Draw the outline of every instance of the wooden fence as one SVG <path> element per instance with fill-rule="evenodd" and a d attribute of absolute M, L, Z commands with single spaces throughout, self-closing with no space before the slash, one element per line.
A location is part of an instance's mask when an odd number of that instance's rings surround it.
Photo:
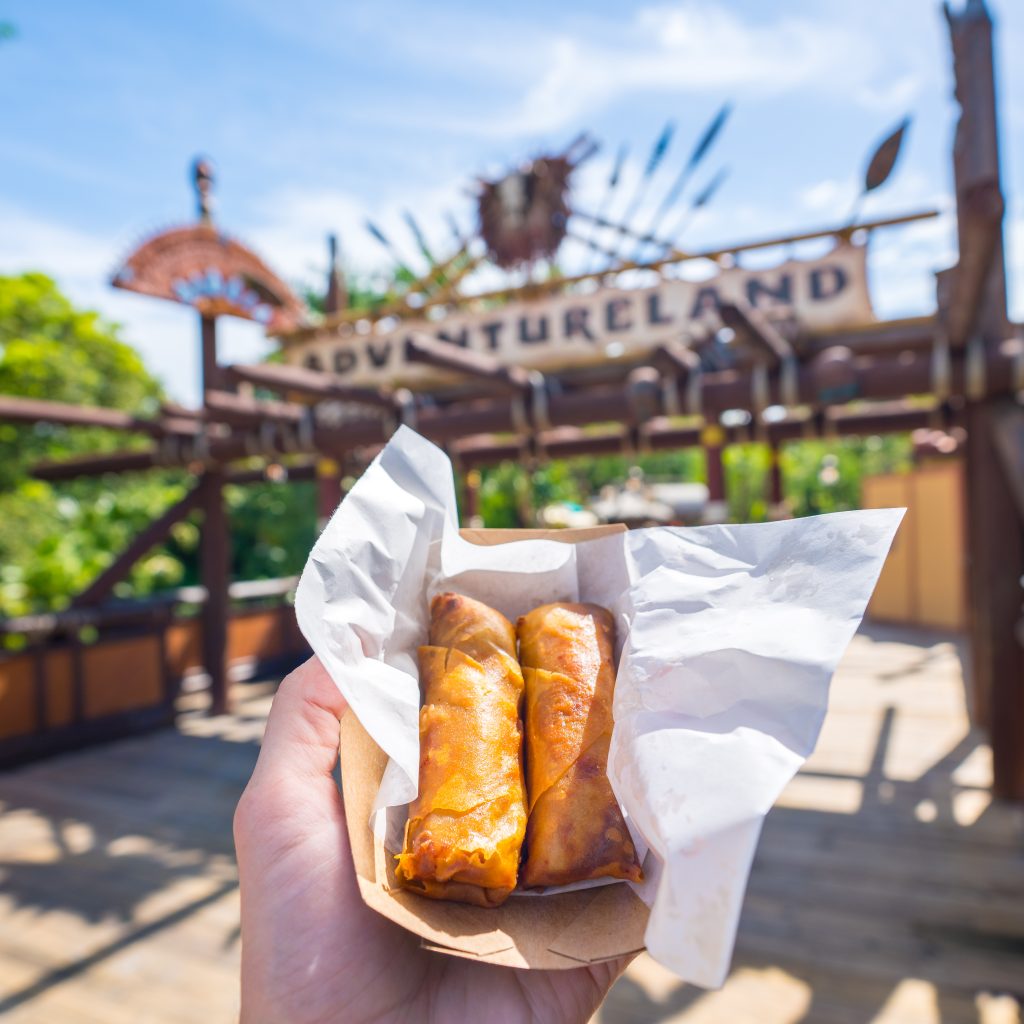
<path fill-rule="evenodd" d="M 966 536 L 964 505 L 964 467 L 960 460 L 947 461 L 923 466 L 910 473 L 877 475 L 863 480 L 862 503 L 866 508 L 906 507 L 908 511 L 883 569 L 868 610 L 870 619 L 959 631 L 967 627 Z"/>
<path fill-rule="evenodd" d="M 185 680 L 202 682 L 201 636 L 204 593 L 201 588 L 186 588 L 150 601 L 131 603 L 112 603 L 89 611 L 6 620 L 0 627 L 5 634 L 25 637 L 24 649 L 0 657 L 0 768 L 38 757 L 171 724 L 175 715 L 175 701 Z M 295 580 L 276 580 L 232 585 L 227 647 L 231 674 L 237 681 L 264 672 L 289 669 L 308 653 L 290 605 L 284 600 Z"/>

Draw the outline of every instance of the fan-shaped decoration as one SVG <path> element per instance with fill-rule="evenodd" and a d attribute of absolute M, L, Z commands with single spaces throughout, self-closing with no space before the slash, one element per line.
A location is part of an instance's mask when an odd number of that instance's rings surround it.
<path fill-rule="evenodd" d="M 243 244 L 224 235 L 208 223 L 167 230 L 147 240 L 130 255 L 111 278 L 115 287 L 190 305 L 206 316 L 230 315 L 256 321 L 272 333 L 296 328 L 304 318 L 302 302 L 282 280 L 257 256 Z"/>

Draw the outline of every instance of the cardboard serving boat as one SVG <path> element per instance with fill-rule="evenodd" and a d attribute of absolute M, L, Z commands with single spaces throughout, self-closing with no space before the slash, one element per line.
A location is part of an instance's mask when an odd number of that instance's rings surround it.
<path fill-rule="evenodd" d="M 395 878 L 395 858 L 370 828 L 371 809 L 387 763 L 387 756 L 370 737 L 353 713 L 346 713 L 341 725 L 340 744 L 341 777 L 351 849 L 361 895 L 368 906 L 421 938 L 424 947 L 435 951 L 504 966 L 532 969 L 567 969 L 618 958 L 642 950 L 649 909 L 625 881 L 568 892 L 534 895 L 514 895 L 495 910 L 451 902 L 428 899 L 400 888 Z M 612 525 L 572 530 L 526 530 L 472 529 L 459 531 L 464 538 L 476 544 L 491 545 L 526 539 L 546 539 L 564 543 L 585 541 L 624 530 L 622 526 Z"/>

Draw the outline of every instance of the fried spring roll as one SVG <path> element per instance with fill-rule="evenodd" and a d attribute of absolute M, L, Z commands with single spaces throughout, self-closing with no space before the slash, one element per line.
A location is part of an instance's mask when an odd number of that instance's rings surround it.
<path fill-rule="evenodd" d="M 451 593 L 436 596 L 431 605 L 430 645 L 419 648 L 419 664 L 424 703 L 420 715 L 420 761 L 418 798 L 410 805 L 403 852 L 399 857 L 395 875 L 403 887 L 432 898 L 455 900 L 487 907 L 499 906 L 515 887 L 526 824 L 525 791 L 522 768 L 522 724 L 523 677 L 515 654 L 515 629 L 501 614 L 482 603 Z"/>
<path fill-rule="evenodd" d="M 521 886 L 530 887 L 552 886 L 608 876 L 639 881 L 642 876 L 635 849 L 605 772 L 612 729 L 612 703 L 614 687 L 614 621 L 608 610 L 591 604 L 557 603 L 539 607 L 518 620 L 519 653 L 526 687 L 526 757 L 529 812 Z"/>

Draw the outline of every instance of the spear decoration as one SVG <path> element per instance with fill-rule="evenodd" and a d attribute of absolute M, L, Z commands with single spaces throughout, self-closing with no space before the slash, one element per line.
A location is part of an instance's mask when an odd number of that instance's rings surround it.
<path fill-rule="evenodd" d="M 403 212 L 403 217 L 413 236 L 417 246 L 424 257 L 432 270 L 438 264 L 433 255 L 427 242 L 424 234 L 411 212 L 407 210 Z"/>
<path fill-rule="evenodd" d="M 690 224 L 698 212 L 708 205 L 730 173 L 729 167 L 724 167 L 719 170 L 685 210 L 673 229 L 665 233 L 669 237 L 675 239 L 681 235 Z M 672 248 L 671 244 L 666 253 Z"/>
<path fill-rule="evenodd" d="M 664 217 L 675 206 L 692 176 L 707 154 L 720 133 L 732 110 L 732 102 L 726 102 L 714 116 L 698 139 L 684 166 L 666 194 L 649 223 L 648 229 L 644 234 L 656 234 Z M 634 261 L 639 260 L 643 246 L 639 246 L 633 257 Z"/>
<path fill-rule="evenodd" d="M 415 276 L 409 268 L 400 254 L 382 230 L 378 227 L 370 220 L 366 218 L 364 225 L 368 231 L 386 250 L 396 263 L 398 271 L 415 279 Z"/>
<path fill-rule="evenodd" d="M 911 122 L 911 118 L 907 115 L 892 133 L 885 138 L 877 147 L 867 167 L 863 189 L 865 193 L 877 189 L 888 179 L 894 168 L 899 155 L 905 134 Z"/>
<path fill-rule="evenodd" d="M 605 220 L 607 213 L 621 180 L 623 170 L 628 154 L 628 147 L 625 143 L 619 147 L 607 184 L 605 193 L 599 205 L 593 229 L 587 237 L 587 245 L 594 252 L 601 253 L 605 251 L 597 247 L 601 221 Z M 594 260 L 589 260 L 587 271 L 591 270 Z"/>
<path fill-rule="evenodd" d="M 573 210 L 573 216 L 585 222 L 600 228 L 623 232 L 628 238 L 642 244 L 657 246 L 664 249 L 672 249 L 671 243 L 661 237 L 650 234 L 643 234 L 627 226 L 623 226 L 604 217 L 599 217 L 581 210 Z M 594 251 L 611 258 L 612 251 L 578 233 L 573 233 L 574 238 Z"/>
<path fill-rule="evenodd" d="M 878 144 L 867 165 L 862 188 L 855 200 L 849 216 L 849 222 L 852 226 L 856 222 L 862 204 L 867 195 L 885 183 L 892 174 L 899 156 L 904 138 L 912 119 L 908 114 L 899 125 Z"/>
<path fill-rule="evenodd" d="M 619 220 L 620 226 L 619 235 L 612 247 L 618 252 L 628 234 L 628 230 L 642 202 L 653 176 L 663 161 L 668 150 L 675 130 L 674 122 L 668 121 L 656 140 L 646 165 L 629 204 L 624 214 Z"/>
<path fill-rule="evenodd" d="M 445 219 L 454 240 L 460 249 L 466 245 L 467 240 L 454 215 L 450 210 L 445 213 Z"/>

